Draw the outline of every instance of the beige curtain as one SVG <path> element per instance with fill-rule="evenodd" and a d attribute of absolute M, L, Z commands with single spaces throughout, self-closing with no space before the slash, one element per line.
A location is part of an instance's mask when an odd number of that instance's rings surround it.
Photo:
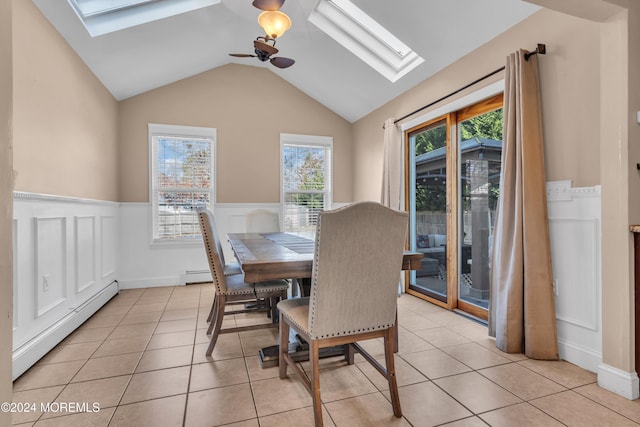
<path fill-rule="evenodd" d="M 402 168 L 402 133 L 395 124 L 395 119 L 390 118 L 385 121 L 384 128 L 384 146 L 383 169 L 381 203 L 386 206 L 396 210 L 401 210 L 401 182 L 402 178 L 401 174 Z"/>
<path fill-rule="evenodd" d="M 553 360 L 558 358 L 558 349 L 547 212 L 544 155 L 543 149 L 537 55 L 525 60 L 526 51 L 522 50 L 507 57 L 505 72 L 503 153 L 500 190 L 494 234 L 491 268 L 491 295 L 489 319 L 489 334 L 496 337 L 496 346 L 503 351 L 510 353 L 524 352 L 529 358 Z"/>

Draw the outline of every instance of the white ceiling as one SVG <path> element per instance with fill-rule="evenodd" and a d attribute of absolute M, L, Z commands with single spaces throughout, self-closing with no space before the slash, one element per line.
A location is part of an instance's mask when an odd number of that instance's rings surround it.
<path fill-rule="evenodd" d="M 351 0 L 360 8 L 424 58 L 425 62 L 393 84 L 309 22 L 307 18 L 317 0 L 287 0 L 281 10 L 292 18 L 292 28 L 277 41 L 278 55 L 296 59 L 295 65 L 286 69 L 279 69 L 256 58 L 234 58 L 227 53 L 253 53 L 252 41 L 263 33 L 256 20 L 261 11 L 251 6 L 251 0 L 223 0 L 220 4 L 93 38 L 88 33 L 66 0 L 32 0 L 117 100 L 121 100 L 231 62 L 267 68 L 348 121 L 353 122 L 409 89 L 451 63 L 470 52 L 536 11 L 538 7 L 520 0 Z"/>

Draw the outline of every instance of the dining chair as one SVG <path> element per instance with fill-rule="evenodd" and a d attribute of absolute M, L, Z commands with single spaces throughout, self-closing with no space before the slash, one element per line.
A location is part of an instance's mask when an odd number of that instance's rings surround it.
<path fill-rule="evenodd" d="M 286 299 L 289 283 L 284 280 L 277 280 L 255 283 L 246 283 L 241 273 L 227 276 L 223 272 L 221 253 L 216 238 L 214 215 L 209 209 L 200 208 L 198 212 L 200 226 L 215 290 L 215 294 L 211 312 L 211 322 L 208 332 L 212 336 L 206 352 L 206 357 L 211 355 L 217 341 L 219 334 L 277 327 L 277 318 L 276 305 L 278 301 Z M 272 323 L 263 323 L 238 327 L 222 328 L 224 315 L 228 315 L 271 310 Z M 252 308 L 246 308 L 235 310 L 226 310 L 227 305 L 244 305 L 248 303 L 255 303 L 259 298 L 270 302 L 267 306 L 261 305 L 256 305 Z"/>
<path fill-rule="evenodd" d="M 220 257 L 222 267 L 225 276 L 229 276 L 235 274 L 241 274 L 242 270 L 240 265 L 238 262 L 226 263 L 215 219 L 215 215 L 211 211 L 204 207 L 201 206 L 196 208 L 197 213 L 205 212 L 208 216 L 211 224 L 211 233 L 218 253 Z M 207 322 L 211 322 L 213 315 L 214 305 L 213 303 L 207 318 Z M 207 334 L 211 333 L 212 324 L 210 324 L 210 328 Z"/>
<path fill-rule="evenodd" d="M 278 213 L 264 209 L 256 209 L 249 212 L 245 215 L 245 224 L 247 233 L 255 233 L 278 232 L 280 231 L 280 222 Z"/>
<path fill-rule="evenodd" d="M 394 340 L 398 282 L 400 275 L 408 226 L 408 213 L 393 210 L 375 202 L 361 202 L 334 210 L 320 213 L 317 224 L 310 297 L 279 301 L 278 308 L 280 313 L 279 350 L 279 378 L 287 378 L 287 367 L 291 366 L 312 396 L 315 425 L 322 426 L 322 411 L 320 391 L 319 349 L 345 344 L 345 359 L 348 364 L 354 364 L 354 351 L 358 352 L 388 380 L 393 412 L 396 417 L 402 417 L 394 364 Z M 310 373 L 308 377 L 288 353 L 288 344 L 290 327 L 309 344 Z M 384 338 L 385 365 L 377 361 L 360 346 L 357 341 Z"/>
<path fill-rule="evenodd" d="M 235 274 L 241 274 L 242 272 L 240 264 L 237 261 L 233 262 L 227 263 L 225 259 L 219 234 L 216 223 L 215 216 L 211 210 L 201 206 L 196 208 L 196 212 L 199 214 L 204 212 L 208 216 L 211 226 L 211 231 L 215 246 L 220 258 L 223 269 L 224 275 L 227 276 Z"/>

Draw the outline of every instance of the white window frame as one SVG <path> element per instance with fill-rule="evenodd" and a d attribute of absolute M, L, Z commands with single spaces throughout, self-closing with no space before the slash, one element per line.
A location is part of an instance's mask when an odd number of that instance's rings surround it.
<path fill-rule="evenodd" d="M 73 9 L 91 37 L 96 37 L 139 25 L 177 15 L 210 6 L 220 4 L 222 0 L 68 0 Z M 40 0 L 41 4 L 48 0 Z"/>
<path fill-rule="evenodd" d="M 285 146 L 295 146 L 320 148 L 329 149 L 329 155 L 326 162 L 325 172 L 324 210 L 328 210 L 332 208 L 333 200 L 333 137 L 326 136 L 304 135 L 298 134 L 280 133 L 280 193 L 281 215 L 284 232 L 284 225 L 286 220 L 285 215 L 285 204 L 284 173 L 285 168 L 284 163 L 284 152 Z"/>
<path fill-rule="evenodd" d="M 158 148 L 153 138 L 160 136 L 170 136 L 183 138 L 208 139 L 211 141 L 211 184 L 209 198 L 211 206 L 215 206 L 216 186 L 216 163 L 217 155 L 216 151 L 217 129 L 213 128 L 171 125 L 148 123 L 148 130 L 149 152 L 149 200 L 150 208 L 149 212 L 150 218 L 149 224 L 150 230 L 151 245 L 167 245 L 184 244 L 188 245 L 195 244 L 201 245 L 201 238 L 163 238 L 161 239 L 157 237 L 157 190 L 156 172 L 157 164 L 156 160 Z"/>
<path fill-rule="evenodd" d="M 395 82 L 424 62 L 424 59 L 380 24 L 368 15 L 349 0 L 318 0 L 314 8 L 309 15 L 308 20 L 389 80 Z"/>

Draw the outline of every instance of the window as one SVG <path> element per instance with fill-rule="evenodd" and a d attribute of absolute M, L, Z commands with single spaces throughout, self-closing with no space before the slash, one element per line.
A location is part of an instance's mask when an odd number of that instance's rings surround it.
<path fill-rule="evenodd" d="M 423 58 L 349 0 L 318 0 L 307 19 L 393 83 L 424 62 Z"/>
<path fill-rule="evenodd" d="M 199 225 L 195 207 L 214 204 L 214 170 L 216 129 L 193 127 L 149 124 L 149 137 L 151 158 L 150 199 L 152 206 L 152 242 L 178 242 L 193 241 L 201 237 Z"/>
<path fill-rule="evenodd" d="M 333 138 L 327 137 L 286 134 L 281 134 L 281 192 L 283 227 L 283 231 L 291 232 L 313 238 L 318 215 L 323 210 L 331 208 L 332 192 L 332 148 Z"/>
<path fill-rule="evenodd" d="M 172 16 L 209 6 L 219 4 L 222 0 L 98 0 L 68 0 L 91 36 L 95 37 Z"/>

